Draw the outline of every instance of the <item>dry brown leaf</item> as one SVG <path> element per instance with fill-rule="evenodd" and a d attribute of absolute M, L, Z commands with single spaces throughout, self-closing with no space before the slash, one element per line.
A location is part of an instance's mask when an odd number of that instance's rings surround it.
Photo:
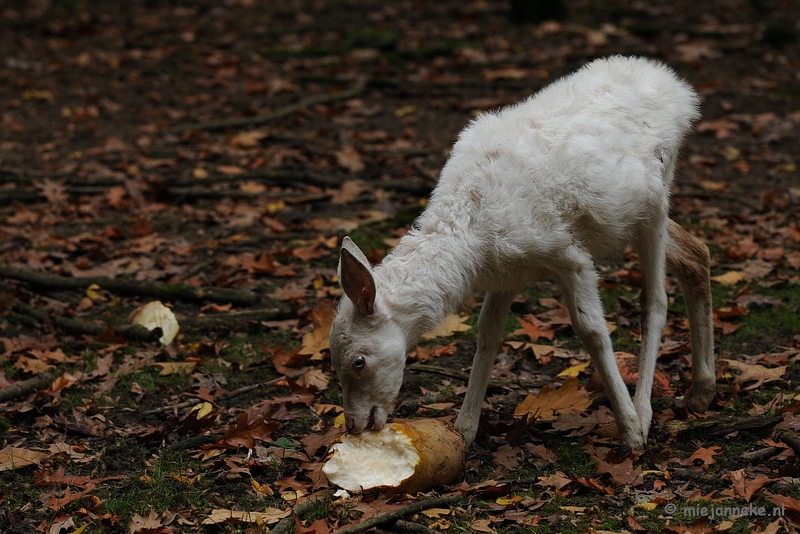
<path fill-rule="evenodd" d="M 796 513 L 800 512 L 800 499 L 795 498 L 781 495 L 767 494 L 770 501 L 777 506 L 781 507 L 782 511 L 781 516 L 783 516 L 786 510 Z"/>
<path fill-rule="evenodd" d="M 174 374 L 189 374 L 194 370 L 197 365 L 197 362 L 155 362 L 151 365 L 161 368 L 160 375 L 162 376 L 166 376 Z"/>
<path fill-rule="evenodd" d="M 744 280 L 748 282 L 761 279 L 771 273 L 775 266 L 775 265 L 761 259 L 752 259 L 741 264 L 741 273 Z"/>
<path fill-rule="evenodd" d="M 739 469 L 728 474 L 725 478 L 729 479 L 732 483 L 733 489 L 737 496 L 742 498 L 749 504 L 755 493 L 759 491 L 765 485 L 773 481 L 773 479 L 762 474 L 749 481 L 747 479 L 747 474 L 745 469 Z"/>
<path fill-rule="evenodd" d="M 361 154 L 351 145 L 347 145 L 334 154 L 339 165 L 349 171 L 354 173 L 363 171 L 366 167 L 363 161 Z"/>
<path fill-rule="evenodd" d="M 540 477 L 538 482 L 536 482 L 536 486 L 548 487 L 552 487 L 557 491 L 574 481 L 569 477 L 562 472 L 558 470 L 555 474 L 545 477 Z"/>
<path fill-rule="evenodd" d="M 282 510 L 275 508 L 268 508 L 264 511 L 255 511 L 251 512 L 247 511 L 222 509 L 214 509 L 208 517 L 202 521 L 202 525 L 213 525 L 226 522 L 239 523 L 256 523 L 270 525 L 278 522 L 282 519 L 288 516 L 291 512 L 290 510 Z"/>
<path fill-rule="evenodd" d="M 757 388 L 765 383 L 783 379 L 783 375 L 786 373 L 787 367 L 781 366 L 774 368 L 768 368 L 764 366 L 756 364 L 749 364 L 735 360 L 725 359 L 719 361 L 726 363 L 729 368 L 737 370 L 741 373 L 736 376 L 735 383 L 740 384 L 744 384 L 755 380 L 755 383 L 743 389 L 750 390 Z"/>
<path fill-rule="evenodd" d="M 14 447 L 9 445 L 0 450 L 0 471 L 14 470 L 32 465 L 37 465 L 51 456 L 51 454 L 42 452 L 34 451 L 27 449 Z"/>
<path fill-rule="evenodd" d="M 708 469 L 708 467 L 717 462 L 712 458 L 723 450 L 721 446 L 712 446 L 707 448 L 699 448 L 692 456 L 687 459 L 680 461 L 681 465 L 690 466 L 701 465 L 704 469 Z"/>
<path fill-rule="evenodd" d="M 298 380 L 301 385 L 312 390 L 318 391 L 322 391 L 326 390 L 329 384 L 329 379 L 324 371 L 320 369 L 312 369 L 301 376 Z"/>
<path fill-rule="evenodd" d="M 128 524 L 129 534 L 136 534 L 142 532 L 149 534 L 159 532 L 171 532 L 171 530 L 158 530 L 169 524 L 176 518 L 177 514 L 166 511 L 159 515 L 155 511 L 151 510 L 148 516 L 144 517 L 134 514 Z"/>
<path fill-rule="evenodd" d="M 448 314 L 442 322 L 434 329 L 421 336 L 426 340 L 431 340 L 440 337 L 451 337 L 456 333 L 470 330 L 472 326 L 466 323 L 469 319 L 469 315 L 461 316 L 454 314 Z"/>
<path fill-rule="evenodd" d="M 584 388 L 580 387 L 578 379 L 573 377 L 567 380 L 559 389 L 551 390 L 548 386 L 544 386 L 537 395 L 530 394 L 515 408 L 514 417 L 533 417 L 539 420 L 553 421 L 559 413 L 580 412 L 591 406 L 592 400 L 590 396 Z"/>
<path fill-rule="evenodd" d="M 311 355 L 310 359 L 313 361 L 319 361 L 324 359 L 322 352 L 329 349 L 329 339 L 332 323 L 336 315 L 336 311 L 331 303 L 325 303 L 311 312 L 311 317 L 313 330 L 303 335 L 302 346 L 298 354 L 305 355 Z"/>
<path fill-rule="evenodd" d="M 513 332 L 512 335 L 518 335 L 523 334 L 528 336 L 534 342 L 541 338 L 552 340 L 556 329 L 553 324 L 542 322 L 532 314 L 528 314 L 525 320 L 519 317 L 517 319 L 522 328 Z"/>
<path fill-rule="evenodd" d="M 268 136 L 267 132 L 263 130 L 252 130 L 237 134 L 228 139 L 228 145 L 238 148 L 253 148 L 259 146 L 261 140 Z"/>
<path fill-rule="evenodd" d="M 365 183 L 361 180 L 349 180 L 344 182 L 338 190 L 334 190 L 331 200 L 331 203 L 341 205 L 346 204 L 354 200 L 364 191 L 368 189 Z"/>
<path fill-rule="evenodd" d="M 618 464 L 610 463 L 598 458 L 596 466 L 596 471 L 597 475 L 607 474 L 611 475 L 614 486 L 623 486 L 634 487 L 643 484 L 643 471 L 641 466 L 633 467 L 633 458 L 628 458 Z"/>

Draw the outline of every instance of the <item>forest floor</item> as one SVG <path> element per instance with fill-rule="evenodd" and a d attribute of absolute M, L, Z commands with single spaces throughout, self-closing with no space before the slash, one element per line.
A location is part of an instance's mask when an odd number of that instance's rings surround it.
<path fill-rule="evenodd" d="M 800 525 L 800 386 L 800 161 L 800 14 L 791 0 L 637 2 L 574 0 L 567 20 L 535 23 L 511 19 L 507 1 L 344 1 L 30 1 L 13 0 L 0 7 L 0 527 L 3 533 L 331 532 L 345 528 L 425 532 L 794 532 Z M 349 234 L 374 263 L 390 251 L 421 211 L 458 133 L 476 114 L 519 100 L 598 57 L 616 54 L 647 56 L 666 62 L 698 89 L 703 117 L 686 141 L 673 189 L 672 217 L 709 246 L 712 262 L 718 394 L 707 414 L 693 414 L 682 403 L 691 376 L 689 335 L 683 298 L 672 276 L 666 280 L 671 304 L 657 371 L 653 424 L 646 449 L 619 459 L 612 413 L 569 322 L 557 287 L 544 281 L 516 297 L 493 376 L 480 431 L 461 478 L 426 495 L 334 494 L 320 469 L 328 443 L 341 431 L 341 390 L 332 368 L 326 339 L 340 291 L 335 271 L 342 237 Z M 453 421 L 463 397 L 476 341 L 480 295 L 412 352 L 394 418 L 438 417 Z M 639 343 L 639 280 L 635 254 L 600 266 L 607 317 L 626 380 Z M 134 309 L 159 300 L 174 312 L 181 332 L 165 347 L 157 333 L 128 325 Z M 554 403 L 548 417 L 513 416 L 525 398 Z"/>

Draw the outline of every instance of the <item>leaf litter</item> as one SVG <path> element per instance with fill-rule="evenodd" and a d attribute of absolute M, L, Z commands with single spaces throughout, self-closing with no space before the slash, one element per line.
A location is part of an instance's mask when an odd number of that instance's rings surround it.
<path fill-rule="evenodd" d="M 341 397 L 328 358 L 328 336 L 338 294 L 335 252 L 344 233 L 357 233 L 377 261 L 410 226 L 464 117 L 523 97 L 594 55 L 618 51 L 634 54 L 662 45 L 636 25 L 651 7 L 631 10 L 631 18 L 601 22 L 582 12 L 570 21 L 510 26 L 504 8 L 492 3 L 454 8 L 460 23 L 405 12 L 402 5 L 363 9 L 379 35 L 384 25 L 400 28 L 400 36 L 375 44 L 376 35 L 355 35 L 350 45 L 340 30 L 310 31 L 328 17 L 345 17 L 337 6 L 287 17 L 284 35 L 264 37 L 242 21 L 263 16 L 263 28 L 284 16 L 269 5 L 261 16 L 244 0 L 204 10 L 195 6 L 133 7 L 126 25 L 112 12 L 9 9 L 2 14 L 7 35 L 17 35 L 22 23 L 45 29 L 47 36 L 28 37 L 30 58 L 10 51 L 1 70 L 4 136 L 0 141 L 0 264 L 61 279 L 103 277 L 201 289 L 201 303 L 159 295 L 181 327 L 168 347 L 118 336 L 129 312 L 155 299 L 139 292 L 117 293 L 96 280 L 79 290 L 45 288 L 3 275 L 0 290 L 0 394 L 20 390 L 2 402 L 0 531 L 206 532 L 204 525 L 232 524 L 256 533 L 290 518 L 297 532 L 325 533 L 402 508 L 417 497 L 326 497 L 323 518 L 290 517 L 291 509 L 330 490 L 320 468 L 327 444 L 341 431 Z M 799 116 L 791 101 L 770 100 L 770 95 L 791 94 L 788 64 L 798 61 L 796 43 L 770 48 L 745 8 L 732 9 L 740 25 L 696 16 L 687 6 L 664 8 L 691 32 L 662 31 L 677 41 L 672 51 L 705 98 L 703 116 L 674 183 L 673 214 L 712 247 L 720 390 L 712 412 L 691 414 L 680 401 L 691 372 L 688 327 L 672 277 L 666 282 L 672 304 L 656 375 L 655 421 L 648 450 L 638 456 L 615 458 L 615 423 L 584 352 L 577 346 L 565 308 L 547 284 L 516 299 L 516 322 L 503 344 L 487 402 L 484 421 L 462 484 L 451 488 L 466 500 L 413 520 L 447 532 L 462 524 L 484 533 L 522 527 L 559 530 L 574 522 L 584 530 L 711 532 L 731 528 L 728 523 L 664 515 L 664 504 L 757 504 L 783 506 L 780 519 L 749 518 L 747 528 L 767 532 L 797 528 L 796 469 L 797 393 L 792 391 L 800 345 L 796 326 L 767 330 L 778 314 L 797 310 L 800 228 L 794 151 Z M 418 364 L 466 373 L 473 350 L 475 308 L 470 306 L 411 352 Z M 634 257 L 626 254 L 618 271 L 603 268 L 606 289 L 618 293 L 606 311 L 615 342 L 634 352 L 639 335 L 635 300 L 641 284 Z M 451 414 L 463 397 L 463 378 L 422 373 L 407 378 L 401 415 Z M 716 421 L 727 410 L 744 419 L 780 414 L 776 430 L 734 431 L 721 438 L 660 434 L 667 421 Z M 172 132 L 188 119 L 256 118 L 318 94 L 321 100 L 260 124 L 219 129 Z M 733 76 L 720 61 L 738 61 L 741 47 L 758 47 L 758 66 Z M 212 298 L 214 289 L 248 292 L 261 298 L 258 309 Z M 386 84 L 337 101 L 342 83 L 358 86 L 365 75 Z M 202 487 L 202 499 L 171 501 L 156 491 L 160 484 L 175 484 L 181 495 Z M 634 356 L 621 350 L 617 360 L 630 388 L 638 380 Z M 101 96 L 73 90 L 77 71 L 105 91 Z M 70 329 L 66 320 L 114 326 L 98 335 Z M 140 502 L 122 511 L 117 495 L 146 487 Z M 479 16 L 503 27 L 503 39 L 470 22 Z M 171 72 L 178 85 L 142 73 Z M 742 455 L 767 450 L 766 460 L 744 461 Z M 242 53 L 257 36 L 259 53 Z M 225 22 L 231 33 L 204 27 Z M 47 313 L 33 318 L 22 304 Z"/>

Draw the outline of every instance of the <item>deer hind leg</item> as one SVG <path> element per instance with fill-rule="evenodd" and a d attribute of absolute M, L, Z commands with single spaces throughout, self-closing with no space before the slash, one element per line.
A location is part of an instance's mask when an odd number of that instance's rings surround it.
<path fill-rule="evenodd" d="M 642 434 L 647 436 L 652 419 L 651 395 L 657 357 L 666 320 L 668 304 L 664 285 L 665 275 L 664 268 L 667 244 L 667 216 L 664 214 L 643 222 L 637 231 L 634 246 L 639 255 L 639 261 L 642 274 L 642 289 L 640 298 L 642 339 L 638 361 L 638 378 L 633 402 L 639 416 Z"/>
<path fill-rule="evenodd" d="M 710 280 L 710 256 L 706 245 L 685 231 L 680 225 L 670 220 L 668 227 L 668 236 L 666 256 L 666 266 L 677 278 L 685 297 L 690 325 L 692 360 L 692 385 L 686 394 L 688 405 L 693 411 L 704 412 L 713 400 L 716 390 L 716 379 L 713 326 Z"/>
<path fill-rule="evenodd" d="M 647 436 L 642 433 L 639 417 L 617 366 L 598 290 L 598 276 L 590 256 L 578 246 L 572 245 L 562 253 L 567 262 L 552 271 L 562 290 L 569 310 L 574 331 L 578 334 L 597 367 L 612 406 L 621 438 L 623 448 L 642 449 Z"/>
<path fill-rule="evenodd" d="M 506 292 L 488 292 L 485 297 L 478 321 L 478 345 L 470 375 L 467 393 L 455 425 L 456 429 L 462 433 L 467 443 L 471 444 L 474 440 L 478 429 L 482 405 L 486 392 L 492 368 L 497 355 L 498 348 L 504 329 L 514 293 Z"/>

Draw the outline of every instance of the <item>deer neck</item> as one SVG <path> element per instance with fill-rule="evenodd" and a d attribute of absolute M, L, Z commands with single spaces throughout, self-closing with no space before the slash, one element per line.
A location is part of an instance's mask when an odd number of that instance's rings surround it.
<path fill-rule="evenodd" d="M 448 313 L 453 313 L 466 304 L 473 296 L 480 268 L 477 250 L 468 235 L 423 233 L 413 229 L 384 260 L 375 272 L 378 283 L 378 290 L 390 315 L 406 333 L 407 346 L 412 347 L 417 343 L 423 334 L 439 325 Z"/>

